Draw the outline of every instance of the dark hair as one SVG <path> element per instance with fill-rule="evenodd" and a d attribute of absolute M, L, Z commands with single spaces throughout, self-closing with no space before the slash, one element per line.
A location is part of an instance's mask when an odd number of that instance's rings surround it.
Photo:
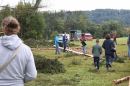
<path fill-rule="evenodd" d="M 111 35 L 110 34 L 106 34 L 105 39 L 111 39 Z"/>

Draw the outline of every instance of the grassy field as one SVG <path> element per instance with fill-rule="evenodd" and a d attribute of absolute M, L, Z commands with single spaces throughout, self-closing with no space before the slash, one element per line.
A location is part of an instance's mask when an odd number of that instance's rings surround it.
<path fill-rule="evenodd" d="M 36 79 L 24 85 L 27 86 L 128 86 L 128 81 L 123 82 L 117 85 L 113 84 L 112 81 L 118 79 L 125 77 L 130 75 L 130 60 L 128 60 L 127 53 L 127 47 L 126 43 L 127 39 L 126 37 L 122 38 L 117 38 L 117 41 L 118 45 L 116 45 L 117 53 L 119 56 L 119 57 L 124 59 L 124 63 L 114 62 L 113 63 L 111 69 L 110 67 L 110 72 L 107 72 L 106 69 L 105 62 L 102 61 L 100 65 L 100 70 L 98 73 L 95 69 L 93 65 L 93 58 L 89 57 L 85 57 L 80 55 L 76 55 L 68 56 L 67 58 L 68 53 L 63 53 L 62 50 L 60 55 L 55 55 L 55 50 L 40 50 L 32 49 L 33 53 L 48 57 L 49 58 L 58 58 L 59 61 L 64 64 L 66 71 L 65 73 L 55 74 L 50 74 L 38 73 L 38 75 Z M 92 53 L 90 52 L 93 45 L 95 44 L 95 39 L 92 41 L 86 41 L 87 45 L 87 49 L 89 52 L 86 52 L 90 54 Z M 72 42 L 78 46 L 76 47 L 81 47 L 81 43 L 78 41 L 77 41 Z M 100 44 L 101 46 L 104 40 L 105 39 L 100 39 Z M 72 63 L 74 60 L 77 64 L 78 65 L 73 65 Z M 105 55 L 103 54 L 102 54 L 101 58 Z"/>

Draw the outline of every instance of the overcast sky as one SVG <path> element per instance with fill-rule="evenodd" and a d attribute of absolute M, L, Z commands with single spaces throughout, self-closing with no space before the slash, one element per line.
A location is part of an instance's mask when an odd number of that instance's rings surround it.
<path fill-rule="evenodd" d="M 125 9 L 130 10 L 130 0 L 43 0 L 41 5 L 43 6 L 44 4 L 44 6 L 47 5 L 48 7 L 40 9 L 43 10 L 51 10 L 49 11 L 54 10 L 52 11 L 56 10 L 58 11 L 61 10 L 67 10 L 72 11 L 77 10 L 75 11 L 80 10 L 86 11 L 87 10 L 103 9 Z M 20 0 L 4 0 L 0 0 L 0 4 L 1 6 L 3 5 L 10 4 L 8 5 L 13 6 L 17 5 L 17 4 Z M 32 3 L 31 1 L 35 1 L 36 0 L 24 0 L 26 1 L 28 1 Z M 23 0 L 22 0 L 20 1 L 25 1 Z"/>

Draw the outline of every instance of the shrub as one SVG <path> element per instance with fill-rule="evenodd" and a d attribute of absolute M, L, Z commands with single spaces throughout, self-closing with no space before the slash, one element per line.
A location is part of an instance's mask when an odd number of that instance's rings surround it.
<path fill-rule="evenodd" d="M 50 42 L 47 40 L 42 40 L 44 39 L 37 40 L 30 38 L 26 40 L 24 40 L 24 43 L 33 48 L 36 48 L 38 44 L 39 49 L 41 47 L 50 47 L 55 43 Z"/>
<path fill-rule="evenodd" d="M 72 59 L 71 64 L 74 65 L 80 65 L 81 64 L 81 60 L 77 59 L 73 58 L 75 59 Z"/>
<path fill-rule="evenodd" d="M 36 69 L 39 71 L 43 73 L 53 73 L 51 74 L 58 73 L 64 73 L 65 72 L 64 65 L 61 63 L 56 59 L 49 59 L 44 56 L 45 57 L 43 57 L 39 55 L 35 56 L 37 55 L 34 56 L 35 59 Z"/>
<path fill-rule="evenodd" d="M 117 56 L 115 59 L 115 61 L 120 63 L 124 63 L 124 59 L 120 57 Z"/>

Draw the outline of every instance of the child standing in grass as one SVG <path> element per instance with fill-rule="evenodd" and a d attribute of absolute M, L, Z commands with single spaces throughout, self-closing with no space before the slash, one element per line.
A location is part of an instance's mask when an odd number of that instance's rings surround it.
<path fill-rule="evenodd" d="M 99 71 L 99 66 L 100 56 L 102 53 L 102 48 L 99 44 L 99 39 L 97 37 L 96 42 L 96 43 L 97 44 L 93 45 L 92 50 L 92 52 L 94 60 L 94 65 L 97 71 L 98 69 Z"/>
<path fill-rule="evenodd" d="M 84 40 L 82 39 L 80 39 L 82 46 L 84 56 L 86 53 L 86 44 Z"/>

